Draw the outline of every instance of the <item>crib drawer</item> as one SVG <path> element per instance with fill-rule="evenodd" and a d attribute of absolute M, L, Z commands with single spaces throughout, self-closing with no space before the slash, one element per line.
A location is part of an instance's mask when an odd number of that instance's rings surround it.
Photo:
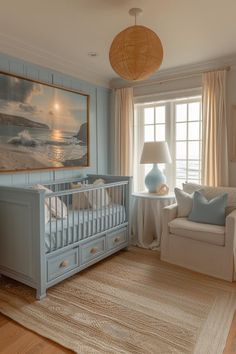
<path fill-rule="evenodd" d="M 48 259 L 47 262 L 47 281 L 49 281 L 53 280 L 62 275 L 75 268 L 78 267 L 79 263 L 79 255 L 78 248 L 77 248 L 64 252 L 64 253 Z"/>
<path fill-rule="evenodd" d="M 99 256 L 101 256 L 104 252 L 105 254 L 105 237 L 100 237 L 100 238 L 93 241 L 85 244 L 81 246 L 81 260 L 82 264 L 84 264 L 94 259 Z"/>
<path fill-rule="evenodd" d="M 127 228 L 120 230 L 115 233 L 108 234 L 107 237 L 107 246 L 108 250 L 110 250 L 119 246 L 127 241 Z"/>

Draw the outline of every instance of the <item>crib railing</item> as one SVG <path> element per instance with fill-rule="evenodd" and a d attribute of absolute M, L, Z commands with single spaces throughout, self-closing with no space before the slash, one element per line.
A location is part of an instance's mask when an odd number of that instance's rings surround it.
<path fill-rule="evenodd" d="M 54 190 L 58 190 L 49 194 L 45 194 L 45 202 L 50 212 L 48 222 L 45 222 L 46 251 L 49 253 L 61 248 L 65 247 L 98 234 L 127 223 L 128 213 L 128 201 L 129 189 L 128 181 L 114 182 L 96 186 L 92 185 L 88 185 L 88 181 L 84 179 L 82 187 L 74 189 L 67 189 L 65 188 L 70 186 L 64 186 L 65 190 L 59 190 L 63 186 L 54 186 Z"/>

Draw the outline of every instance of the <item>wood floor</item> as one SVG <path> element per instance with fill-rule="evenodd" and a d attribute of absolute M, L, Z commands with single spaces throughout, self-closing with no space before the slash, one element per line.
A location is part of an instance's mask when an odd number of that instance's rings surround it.
<path fill-rule="evenodd" d="M 229 334 L 227 340 L 226 346 L 223 354 L 235 354 L 236 352 L 236 313 L 235 311 L 234 316 L 231 326 Z"/>
<path fill-rule="evenodd" d="M 10 319 L 0 314 L 0 353 L 3 354 L 52 354 L 73 353 L 73 352 L 60 346 L 55 343 L 36 334 L 26 329 Z"/>

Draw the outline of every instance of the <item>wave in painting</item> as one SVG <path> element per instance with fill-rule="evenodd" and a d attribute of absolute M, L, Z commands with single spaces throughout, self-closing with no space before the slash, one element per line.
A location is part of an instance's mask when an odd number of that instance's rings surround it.
<path fill-rule="evenodd" d="M 17 136 L 9 139 L 7 143 L 11 144 L 34 147 L 41 145 L 47 144 L 48 145 L 63 146 L 67 146 L 73 144 L 77 145 L 81 145 L 81 142 L 78 142 L 74 137 L 70 138 L 69 138 L 65 141 L 47 140 L 33 139 L 28 130 L 24 130 L 20 132 L 19 132 Z"/>
<path fill-rule="evenodd" d="M 26 168 L 34 166 L 35 168 L 73 166 L 85 165 L 88 157 L 87 152 L 87 128 L 86 123 L 82 124 L 81 125 L 77 133 L 63 131 L 56 129 L 51 129 L 39 126 L 35 127 L 30 124 L 29 120 L 23 122 L 26 123 L 27 129 L 22 129 L 24 125 L 21 119 L 20 124 L 18 119 L 18 126 L 14 126 L 7 124 L 1 124 L 0 142 L 1 148 L 1 158 L 0 160 L 1 164 L 0 169 L 20 169 L 20 167 Z"/>
<path fill-rule="evenodd" d="M 17 134 L 19 135 L 8 140 L 8 143 L 11 144 L 19 145 L 28 146 L 34 147 L 39 145 L 41 143 L 35 139 L 33 139 L 28 131 L 29 130 L 24 130 Z"/>

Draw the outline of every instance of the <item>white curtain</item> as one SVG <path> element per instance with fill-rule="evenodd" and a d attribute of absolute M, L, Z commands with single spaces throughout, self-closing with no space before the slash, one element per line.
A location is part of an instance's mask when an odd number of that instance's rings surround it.
<path fill-rule="evenodd" d="M 112 172 L 116 175 L 127 175 L 131 176 L 133 171 L 133 123 L 134 115 L 133 92 L 133 88 L 123 88 L 117 89 L 113 92 L 113 119 L 111 129 L 111 136 L 112 158 L 111 164 L 112 168 Z"/>
<path fill-rule="evenodd" d="M 203 153 L 202 157 L 203 163 L 203 184 L 211 186 L 228 186 L 229 179 L 228 174 L 228 157 L 227 134 L 226 107 L 226 70 L 222 70 L 220 71 L 216 71 L 204 73 L 202 78 L 203 84 Z"/>

